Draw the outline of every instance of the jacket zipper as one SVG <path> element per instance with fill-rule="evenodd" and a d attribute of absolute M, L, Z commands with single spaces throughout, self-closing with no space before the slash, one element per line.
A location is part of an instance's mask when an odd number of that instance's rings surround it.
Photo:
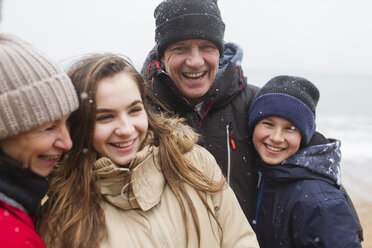
<path fill-rule="evenodd" d="M 227 147 L 227 181 L 229 185 L 230 183 L 231 165 L 231 153 L 230 146 L 231 144 L 231 149 L 235 151 L 236 147 L 235 143 L 233 139 L 232 124 L 233 123 L 229 122 L 228 123 L 226 126 L 226 135 L 227 139 L 226 143 Z"/>
<path fill-rule="evenodd" d="M 169 248 L 175 248 L 173 243 L 172 240 L 171 236 L 165 224 L 157 207 L 155 206 L 156 207 L 152 208 L 152 212 L 153 212 L 156 219 L 159 225 L 162 232 L 167 243 Z"/>
<path fill-rule="evenodd" d="M 258 221 L 259 212 L 262 198 L 264 183 L 264 179 L 261 171 L 258 171 L 258 176 L 259 176 L 258 180 L 258 184 L 257 186 L 259 189 L 259 193 L 257 201 L 256 208 L 255 216 L 253 222 L 254 231 L 256 232 Z"/>

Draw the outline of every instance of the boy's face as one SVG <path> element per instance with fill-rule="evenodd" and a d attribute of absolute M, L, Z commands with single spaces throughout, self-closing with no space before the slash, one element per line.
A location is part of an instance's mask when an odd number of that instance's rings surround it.
<path fill-rule="evenodd" d="M 270 116 L 262 119 L 257 123 L 254 129 L 253 136 L 253 142 L 254 146 L 262 160 L 266 163 L 271 165 L 275 165 L 279 164 L 286 159 L 290 157 L 297 152 L 300 146 L 301 140 L 301 135 L 299 130 L 290 122 L 283 118 L 274 116 Z"/>

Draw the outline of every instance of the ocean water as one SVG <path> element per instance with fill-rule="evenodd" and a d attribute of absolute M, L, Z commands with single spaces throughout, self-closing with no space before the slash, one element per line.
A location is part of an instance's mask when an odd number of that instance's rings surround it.
<path fill-rule="evenodd" d="M 337 138 L 341 140 L 341 150 L 342 154 L 341 169 L 342 182 L 348 190 L 350 194 L 354 198 L 362 199 L 372 201 L 372 200 L 369 196 L 372 189 L 372 182 L 371 178 L 372 172 L 372 117 L 350 116 L 321 116 L 318 120 L 318 130 L 328 137 Z"/>
<path fill-rule="evenodd" d="M 345 186 L 353 199 L 362 199 L 372 201 L 368 196 L 372 186 L 372 114 L 372 75 L 354 75 L 302 73 L 304 74 L 290 74 L 304 77 L 314 83 L 318 88 L 320 92 L 320 99 L 317 108 L 317 114 L 316 118 L 317 130 L 329 138 L 336 138 L 341 140 L 341 150 L 342 154 L 341 169 L 342 182 Z M 248 82 L 256 85 L 261 86 L 270 79 L 279 74 L 267 73 L 252 73 L 251 78 L 248 74 Z"/>

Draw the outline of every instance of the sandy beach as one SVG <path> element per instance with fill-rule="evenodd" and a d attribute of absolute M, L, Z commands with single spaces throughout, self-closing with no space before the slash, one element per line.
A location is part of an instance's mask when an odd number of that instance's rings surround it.
<path fill-rule="evenodd" d="M 359 217 L 361 223 L 363 228 L 364 237 L 364 241 L 362 243 L 362 248 L 372 248 L 372 198 L 370 193 L 368 193 L 372 191 L 371 181 L 367 181 L 367 177 L 372 174 L 370 172 L 370 167 L 368 163 L 363 163 L 364 167 L 357 163 L 347 163 L 343 166 L 343 176 L 342 178 L 343 184 L 347 190 L 353 202 Z M 366 177 L 362 175 L 368 175 Z M 355 166 L 350 166 L 352 164 Z"/>
<path fill-rule="evenodd" d="M 364 234 L 364 240 L 362 243 L 362 247 L 365 248 L 372 248 L 372 202 L 370 201 L 356 200 L 358 201 L 354 201 L 355 206 L 363 228 Z"/>

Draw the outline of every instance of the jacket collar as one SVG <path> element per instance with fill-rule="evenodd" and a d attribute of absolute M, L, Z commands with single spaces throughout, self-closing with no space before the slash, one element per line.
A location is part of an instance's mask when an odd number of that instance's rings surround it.
<path fill-rule="evenodd" d="M 259 165 L 266 177 L 277 182 L 283 182 L 295 179 L 321 179 L 330 181 L 334 184 L 341 185 L 340 170 L 340 161 L 341 157 L 340 146 L 340 141 L 330 139 L 330 143 L 311 146 L 301 149 L 295 154 L 278 165 L 268 165 L 261 161 Z"/>
<path fill-rule="evenodd" d="M 104 157 L 97 160 L 94 166 L 95 172 L 99 179 L 95 182 L 104 198 L 116 207 L 127 210 L 139 208 L 145 211 L 150 209 L 160 202 L 160 199 L 165 186 L 165 179 L 158 165 L 157 160 L 158 148 L 149 144 L 142 150 L 138 152 L 128 168 L 122 168 L 113 163 L 110 159 Z M 129 197 L 127 190 L 129 185 L 124 183 L 131 172 L 132 174 L 132 189 L 129 193 Z"/>
<path fill-rule="evenodd" d="M 294 165 L 311 171 L 315 173 L 326 177 L 337 183 L 337 185 L 341 185 L 340 165 L 341 157 L 341 153 L 340 148 L 341 142 L 338 140 L 330 139 L 330 143 L 317 145 L 312 146 L 301 149 L 293 156 L 289 158 L 281 163 L 283 165 L 289 164 L 290 165 Z"/>

